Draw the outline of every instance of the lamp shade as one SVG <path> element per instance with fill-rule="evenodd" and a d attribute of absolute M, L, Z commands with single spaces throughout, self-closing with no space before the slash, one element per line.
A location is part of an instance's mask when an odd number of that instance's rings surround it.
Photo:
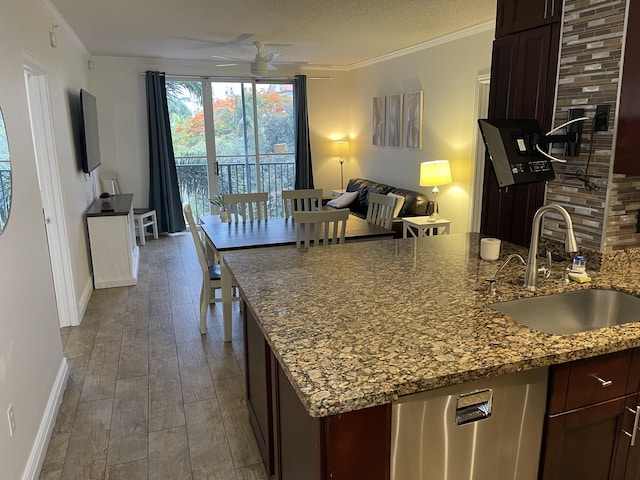
<path fill-rule="evenodd" d="M 434 187 L 451 183 L 452 179 L 449 162 L 448 160 L 437 160 L 433 161 L 422 162 L 420 166 L 420 180 L 419 185 L 422 186 L 435 186 Z"/>
<path fill-rule="evenodd" d="M 332 147 L 333 155 L 339 157 L 345 157 L 350 155 L 350 146 L 348 141 L 333 141 Z"/>

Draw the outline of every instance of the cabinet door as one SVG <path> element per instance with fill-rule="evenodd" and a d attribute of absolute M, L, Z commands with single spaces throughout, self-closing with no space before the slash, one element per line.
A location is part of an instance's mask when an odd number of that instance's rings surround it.
<path fill-rule="evenodd" d="M 614 162 L 614 172 L 629 175 L 640 176 L 640 160 L 637 153 L 637 145 L 634 139 L 640 129 L 640 63 L 637 59 L 640 55 L 640 2 L 629 2 L 628 23 L 626 33 L 625 50 L 622 79 L 620 89 L 620 95 L 616 141 L 616 146 Z"/>
<path fill-rule="evenodd" d="M 271 352 L 267 343 L 249 309 L 245 308 L 244 324 L 246 381 L 246 400 L 250 420 L 262 458 L 269 474 L 273 474 L 273 435 L 272 390 L 271 367 Z"/>
<path fill-rule="evenodd" d="M 324 466 L 322 432 L 322 419 L 310 417 L 298 397 L 295 391 L 277 361 L 273 362 L 273 378 L 275 390 L 274 405 L 275 429 L 275 478 L 279 480 L 323 480 L 328 477 Z"/>
<path fill-rule="evenodd" d="M 552 117 L 559 44 L 559 24 L 554 24 L 496 40 L 493 47 L 488 118 L 536 118 L 544 130 L 550 129 Z M 542 182 L 499 189 L 490 161 L 485 161 L 481 232 L 519 245 L 528 246 L 531 233 L 531 223 L 535 212 L 544 202 L 544 183 Z"/>
<path fill-rule="evenodd" d="M 562 5 L 562 0 L 499 0 L 496 21 L 496 38 L 541 26 L 552 23 L 561 21 Z"/>
<path fill-rule="evenodd" d="M 637 395 L 634 394 L 557 415 L 547 417 L 545 424 L 545 436 L 541 463 L 540 478 L 544 480 L 564 480 L 571 479 L 590 480 L 623 479 L 625 473 L 627 457 L 630 445 L 630 438 L 623 431 L 631 432 L 633 427 L 635 406 Z"/>
<path fill-rule="evenodd" d="M 637 433 L 637 438 L 634 445 L 629 447 L 629 452 L 627 460 L 626 470 L 624 480 L 636 480 L 640 479 L 640 430 Z M 631 409 L 640 409 L 640 394 L 635 397 L 633 404 L 627 406 Z M 632 429 L 629 429 L 628 432 L 632 432 Z"/>

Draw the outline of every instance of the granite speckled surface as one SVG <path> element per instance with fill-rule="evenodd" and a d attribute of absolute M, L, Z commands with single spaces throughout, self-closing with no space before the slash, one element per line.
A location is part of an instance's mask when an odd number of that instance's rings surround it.
<path fill-rule="evenodd" d="M 225 261 L 233 273 L 269 344 L 310 415 L 321 417 L 388 403 L 400 396 L 449 385 L 573 360 L 640 346 L 640 322 L 568 335 L 552 335 L 532 330 L 490 308 L 492 302 L 587 288 L 612 288 L 640 296 L 640 269 L 638 265 L 609 273 L 591 273 L 592 283 L 561 283 L 562 267 L 557 266 L 549 279 L 540 279 L 538 289 L 534 294 L 521 288 L 525 268 L 513 261 L 499 274 L 496 297 L 487 296 L 485 278 L 491 278 L 509 253 L 519 253 L 526 259 L 527 249 L 503 242 L 500 259 L 491 263 L 479 258 L 480 235 L 476 234 L 453 234 L 418 239 L 371 241 L 308 250 L 278 249 L 226 255 Z"/>

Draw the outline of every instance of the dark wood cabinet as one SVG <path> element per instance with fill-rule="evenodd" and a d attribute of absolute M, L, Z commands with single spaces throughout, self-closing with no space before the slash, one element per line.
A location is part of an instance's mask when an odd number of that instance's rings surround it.
<path fill-rule="evenodd" d="M 563 0 L 498 0 L 496 19 L 496 38 L 514 33 L 538 27 L 544 25 L 561 21 Z"/>
<path fill-rule="evenodd" d="M 560 27 L 559 22 L 496 39 L 493 46 L 488 118 L 536 118 L 544 130 L 551 129 L 558 59 Z M 485 162 L 481 223 L 481 233 L 527 247 L 531 233 L 531 223 L 535 212 L 544 202 L 544 182 L 522 185 L 516 185 L 500 189 L 488 157 Z"/>
<path fill-rule="evenodd" d="M 388 480 L 390 476 L 391 426 L 391 408 L 390 404 L 319 418 L 309 416 L 292 385 L 271 351 L 250 309 L 246 307 L 244 315 L 246 382 L 247 405 L 251 424 L 265 464 L 271 478 L 279 480 L 351 480 L 364 477 L 368 480 Z"/>
<path fill-rule="evenodd" d="M 640 431 L 637 440 L 637 444 L 632 447 L 631 442 L 636 414 L 640 404 L 638 377 L 640 370 L 640 354 L 635 349 L 551 367 L 548 412 L 546 419 L 540 471 L 540 478 L 544 480 L 576 479 L 585 480 L 626 479 L 637 479 L 640 468 Z"/>
<path fill-rule="evenodd" d="M 617 173 L 635 176 L 640 176 L 640 159 L 634 138 L 640 130 L 640 63 L 638 59 L 640 55 L 640 4 L 638 0 L 629 1 L 628 22 L 627 26 L 623 69 L 620 90 L 620 96 L 616 137 L 616 144 L 613 171 Z"/>
<path fill-rule="evenodd" d="M 271 351 L 251 313 L 245 311 L 244 331 L 246 382 L 246 401 L 250 420 L 264 464 L 269 474 L 273 474 L 274 467 L 273 436 L 274 438 L 272 407 L 272 396 L 271 392 L 272 384 Z"/>

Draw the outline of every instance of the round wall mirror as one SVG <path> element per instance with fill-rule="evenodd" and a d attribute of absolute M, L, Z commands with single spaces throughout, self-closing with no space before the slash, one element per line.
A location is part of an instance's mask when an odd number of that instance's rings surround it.
<path fill-rule="evenodd" d="M 3 115 L 0 108 L 0 234 L 4 231 L 9 215 L 11 204 L 11 167 L 8 140 Z"/>

